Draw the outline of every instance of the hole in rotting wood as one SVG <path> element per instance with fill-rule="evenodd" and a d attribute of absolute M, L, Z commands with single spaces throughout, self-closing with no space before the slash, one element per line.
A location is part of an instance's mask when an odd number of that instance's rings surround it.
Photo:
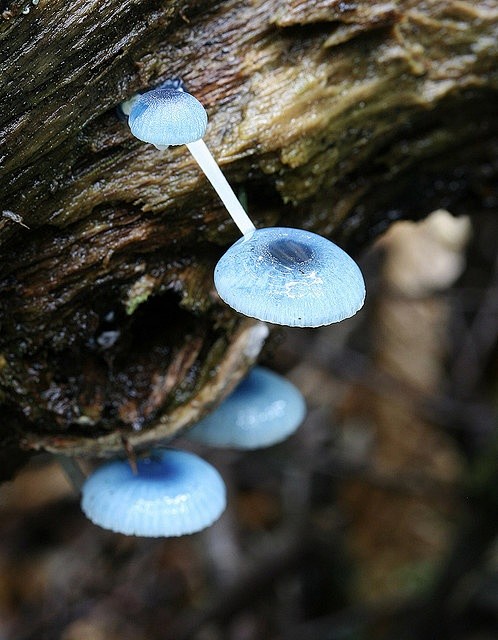
<path fill-rule="evenodd" d="M 52 416 L 50 431 L 54 431 L 53 417 L 66 434 L 69 422 L 71 434 L 86 435 L 105 432 L 119 428 L 139 430 L 145 427 L 159 411 L 186 401 L 198 383 L 207 356 L 221 332 L 212 330 L 212 319 L 207 316 L 197 316 L 179 306 L 180 296 L 173 292 L 166 292 L 144 301 L 129 317 L 124 311 L 106 309 L 99 313 L 100 323 L 93 337 L 83 345 L 64 350 L 54 355 L 57 373 L 52 378 L 50 392 L 46 397 L 46 408 Z"/>

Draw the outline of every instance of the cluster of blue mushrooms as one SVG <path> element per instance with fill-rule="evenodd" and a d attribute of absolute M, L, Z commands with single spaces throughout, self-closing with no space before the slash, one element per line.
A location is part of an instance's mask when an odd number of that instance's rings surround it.
<path fill-rule="evenodd" d="M 226 490 L 223 480 L 215 468 L 195 454 L 175 449 L 167 449 L 138 460 L 135 468 L 126 460 L 115 460 L 103 465 L 87 478 L 82 487 L 82 510 L 92 522 L 106 529 L 122 534 L 149 537 L 172 537 L 195 533 L 213 524 L 224 511 L 226 504 Z M 191 440 L 211 446 L 241 449 L 254 449 L 273 445 L 290 436 L 303 421 L 306 409 L 302 394 L 286 379 L 262 367 L 255 367 L 220 406 L 191 429 L 188 436 Z"/>
<path fill-rule="evenodd" d="M 312 233 L 292 228 L 272 228 L 256 229 L 226 180 L 209 150 L 202 139 L 207 128 L 207 116 L 203 106 L 196 98 L 184 91 L 178 83 L 169 82 L 159 88 L 145 93 L 128 103 L 126 111 L 131 132 L 140 140 L 154 144 L 161 151 L 169 146 L 185 144 L 217 192 L 243 236 L 220 259 L 215 270 L 214 282 L 220 297 L 230 306 L 242 314 L 275 324 L 303 327 L 314 327 L 338 322 L 353 315 L 364 305 L 365 287 L 361 271 L 351 257 L 329 240 Z"/>
<path fill-rule="evenodd" d="M 185 144 L 222 200 L 242 235 L 221 258 L 215 268 L 214 282 L 221 299 L 241 314 L 275 324 L 303 327 L 316 327 L 340 321 L 353 315 L 363 306 L 366 288 L 359 267 L 343 250 L 325 238 L 304 230 L 291 228 L 256 228 L 240 203 L 203 140 L 208 122 L 205 109 L 196 98 L 184 91 L 180 81 L 168 81 L 159 88 L 137 96 L 122 105 L 132 133 L 140 140 L 154 145 L 162 151 L 173 145 Z M 222 514 L 226 504 L 225 484 L 216 469 L 193 453 L 168 449 L 137 461 L 136 470 L 125 460 L 111 462 L 102 466 L 85 481 L 82 488 L 82 509 L 90 520 L 107 529 L 129 535 L 156 537 L 181 536 L 199 531 L 212 524 Z M 285 439 L 295 431 L 304 418 L 306 409 L 303 397 L 291 383 L 267 369 L 256 367 L 219 408 L 191 429 L 189 436 L 192 440 L 213 446 L 252 449 L 269 446 Z"/>

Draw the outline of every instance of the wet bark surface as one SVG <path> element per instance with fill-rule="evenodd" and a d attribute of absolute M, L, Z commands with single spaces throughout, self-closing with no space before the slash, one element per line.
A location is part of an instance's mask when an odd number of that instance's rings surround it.
<path fill-rule="evenodd" d="M 440 205 L 459 213 L 497 206 L 496 177 L 498 172 L 497 69 L 498 4 L 494 1 L 354 2 L 296 0 L 192 2 L 84 1 L 4 2 L 0 18 L 0 198 L 2 213 L 0 220 L 0 395 L 4 414 L 0 434 L 3 445 L 105 455 L 120 450 L 122 434 L 138 447 L 170 437 L 228 393 L 257 355 L 265 339 L 260 326 L 229 311 L 218 299 L 212 285 L 213 266 L 238 233 L 184 147 L 161 152 L 134 139 L 117 108 L 120 102 L 171 77 L 179 77 L 208 110 L 210 125 L 205 139 L 258 226 L 277 224 L 302 227 L 327 235 L 355 254 L 396 219 L 421 217 Z"/>

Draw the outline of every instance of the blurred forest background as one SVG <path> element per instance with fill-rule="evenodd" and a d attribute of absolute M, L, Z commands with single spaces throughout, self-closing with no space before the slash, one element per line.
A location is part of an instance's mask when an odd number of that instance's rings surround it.
<path fill-rule="evenodd" d="M 210 530 L 178 539 L 152 540 L 115 535 L 90 524 L 79 510 L 78 499 L 54 457 L 44 453 L 36 457 L 11 481 L 0 488 L 0 638 L 7 640 L 187 640 L 313 640 L 412 639 L 491 640 L 498 637 L 498 445 L 496 429 L 498 390 L 498 275 L 496 218 L 490 214 L 456 218 L 439 210 L 421 222 L 397 222 L 359 259 L 367 280 L 368 304 L 354 319 L 318 330 L 276 330 L 260 361 L 287 375 L 304 392 L 309 409 L 306 421 L 291 440 L 268 449 L 246 453 L 197 449 L 220 470 L 229 488 L 229 509 Z M 193 448 L 180 438 L 174 445 Z"/>
<path fill-rule="evenodd" d="M 0 640 L 496 640 L 498 636 L 498 255 L 497 0 L 354 0 L 0 0 L 0 387 L 0 477 L 10 480 L 0 485 Z M 242 192 L 257 226 L 299 226 L 330 237 L 359 260 L 367 282 L 367 306 L 352 319 L 319 330 L 274 329 L 258 361 L 287 376 L 305 394 L 309 415 L 294 437 L 276 447 L 248 453 L 195 449 L 220 470 L 228 487 L 228 510 L 212 528 L 188 537 L 155 540 L 121 536 L 96 527 L 83 517 L 77 496 L 54 455 L 38 452 L 11 478 L 29 449 L 77 452 L 86 471 L 99 464 L 90 455 L 121 452 L 123 431 L 134 445 L 182 431 L 185 406 L 195 416 L 233 387 L 248 365 L 245 341 L 250 323 L 217 301 L 211 278 L 215 263 L 237 235 L 217 197 L 180 147 L 162 154 L 133 138 L 117 107 L 124 101 L 177 75 L 210 113 L 207 140 L 236 192 Z M 98 343 L 110 327 L 115 343 Z M 171 446 L 194 448 L 179 436 Z"/>

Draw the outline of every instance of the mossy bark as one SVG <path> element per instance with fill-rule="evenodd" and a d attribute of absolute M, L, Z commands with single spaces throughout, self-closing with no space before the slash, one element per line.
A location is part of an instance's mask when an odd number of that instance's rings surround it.
<path fill-rule="evenodd" d="M 2 444 L 108 456 L 121 448 L 121 435 L 140 447 L 171 436 L 228 392 L 252 362 L 264 341 L 260 326 L 225 309 L 214 293 L 211 274 L 216 260 L 238 233 L 184 147 L 161 152 L 134 139 L 116 109 L 121 101 L 177 75 L 208 109 L 210 124 L 205 138 L 236 190 L 244 195 L 257 226 L 276 224 L 304 227 L 331 237 L 356 252 L 397 218 L 421 216 L 442 205 L 457 213 L 496 205 L 498 64 L 498 5 L 494 0 L 462 1 L 339 2 L 335 0 L 155 1 L 22 0 L 8 3 L 0 17 L 0 186 L 1 216 L 0 313 L 0 392 L 4 410 L 0 436 Z"/>

